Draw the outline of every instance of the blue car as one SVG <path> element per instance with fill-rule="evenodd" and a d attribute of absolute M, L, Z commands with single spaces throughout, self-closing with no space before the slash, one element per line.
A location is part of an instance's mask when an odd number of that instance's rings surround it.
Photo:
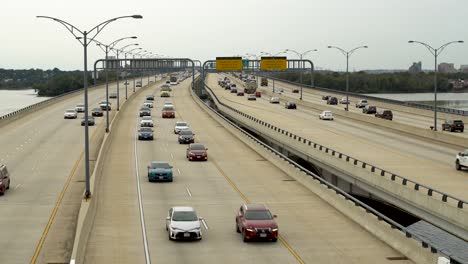
<path fill-rule="evenodd" d="M 163 181 L 172 182 L 173 180 L 173 174 L 172 169 L 173 167 L 166 162 L 158 161 L 153 161 L 150 166 L 146 167 L 148 168 L 148 180 L 151 182 Z"/>

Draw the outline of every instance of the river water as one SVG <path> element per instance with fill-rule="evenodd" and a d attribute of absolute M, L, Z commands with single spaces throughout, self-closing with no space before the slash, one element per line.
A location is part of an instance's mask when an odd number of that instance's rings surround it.
<path fill-rule="evenodd" d="M 0 116 L 10 113 L 30 105 L 49 99 L 49 97 L 38 97 L 36 93 L 35 93 L 33 89 L 27 89 L 25 90 L 0 90 Z"/>
<path fill-rule="evenodd" d="M 451 108 L 461 110 L 468 110 L 468 93 L 437 93 L 437 105 L 440 107 Z M 401 93 L 399 94 L 367 94 L 365 95 L 377 97 L 396 100 L 408 102 L 413 102 L 422 104 L 433 105 L 434 103 L 434 93 Z"/>

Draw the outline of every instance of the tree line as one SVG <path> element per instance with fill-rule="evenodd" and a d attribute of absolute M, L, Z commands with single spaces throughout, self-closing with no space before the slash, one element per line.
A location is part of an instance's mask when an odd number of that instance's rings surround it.
<path fill-rule="evenodd" d="M 432 92 L 434 89 L 434 73 L 425 73 L 411 74 L 407 72 L 382 73 L 372 74 L 361 71 L 355 72 L 349 74 L 349 91 L 357 93 L 417 93 Z M 319 71 L 314 73 L 314 80 L 315 86 L 320 87 L 346 91 L 346 74 L 341 72 L 321 72 Z M 451 92 L 453 88 L 453 84 L 449 83 L 449 79 L 461 79 L 468 80 L 468 73 L 462 73 L 444 74 L 438 73 L 438 92 Z M 300 83 L 300 73 L 296 72 L 275 73 L 276 78 L 294 82 Z M 310 73 L 303 73 L 302 84 L 310 84 Z"/>

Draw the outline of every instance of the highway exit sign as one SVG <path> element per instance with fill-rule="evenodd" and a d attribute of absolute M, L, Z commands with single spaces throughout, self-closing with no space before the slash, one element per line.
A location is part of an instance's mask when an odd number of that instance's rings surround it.
<path fill-rule="evenodd" d="M 243 62 L 241 57 L 216 57 L 216 70 L 219 71 L 241 71 L 243 67 Z"/>
<path fill-rule="evenodd" d="M 286 70 L 287 68 L 287 57 L 283 56 L 281 57 L 261 57 L 261 63 L 260 68 L 261 70 L 278 71 Z"/>

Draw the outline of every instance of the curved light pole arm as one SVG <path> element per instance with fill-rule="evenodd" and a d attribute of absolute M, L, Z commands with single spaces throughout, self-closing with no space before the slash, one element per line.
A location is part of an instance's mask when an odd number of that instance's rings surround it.
<path fill-rule="evenodd" d="M 99 24 L 87 32 L 90 33 L 94 31 L 95 29 L 96 31 L 95 35 L 89 38 L 91 39 L 94 39 L 108 24 L 119 19 L 128 18 L 133 18 L 140 19 L 143 17 L 140 15 L 133 15 L 129 16 L 122 16 L 113 18 L 103 22 Z"/>
<path fill-rule="evenodd" d="M 356 50 L 364 48 L 368 48 L 368 46 L 364 45 L 365 46 L 360 46 L 353 49 L 348 52 L 349 56 L 351 56 Z"/>
<path fill-rule="evenodd" d="M 78 36 L 75 32 L 76 31 L 80 33 L 82 35 L 85 33 L 81 31 L 81 30 L 69 23 L 60 19 L 52 17 L 46 16 L 36 16 L 36 18 L 41 18 L 50 19 L 55 21 L 63 25 L 81 44 L 85 44 L 81 41 L 82 36 Z"/>
<path fill-rule="evenodd" d="M 423 42 L 411 40 L 407 42 L 411 43 L 415 43 L 420 44 L 426 47 L 431 53 L 432 54 L 435 56 L 436 54 L 436 49 L 435 49 L 431 46 Z"/>
<path fill-rule="evenodd" d="M 438 54 L 440 54 L 448 45 L 456 43 L 465 43 L 461 40 L 457 40 L 459 41 L 452 41 L 447 43 L 443 45 L 436 50 L 438 50 Z"/>
<path fill-rule="evenodd" d="M 303 56 L 302 55 L 302 54 L 294 50 L 290 49 L 287 49 L 283 52 L 288 52 L 289 51 L 294 53 L 299 57 Z"/>
<path fill-rule="evenodd" d="M 118 39 L 114 41 L 108 45 L 111 49 L 115 47 L 116 43 L 117 44 L 121 41 L 127 39 L 135 39 L 138 37 L 134 36 L 130 36 L 132 37 L 125 37 Z"/>

